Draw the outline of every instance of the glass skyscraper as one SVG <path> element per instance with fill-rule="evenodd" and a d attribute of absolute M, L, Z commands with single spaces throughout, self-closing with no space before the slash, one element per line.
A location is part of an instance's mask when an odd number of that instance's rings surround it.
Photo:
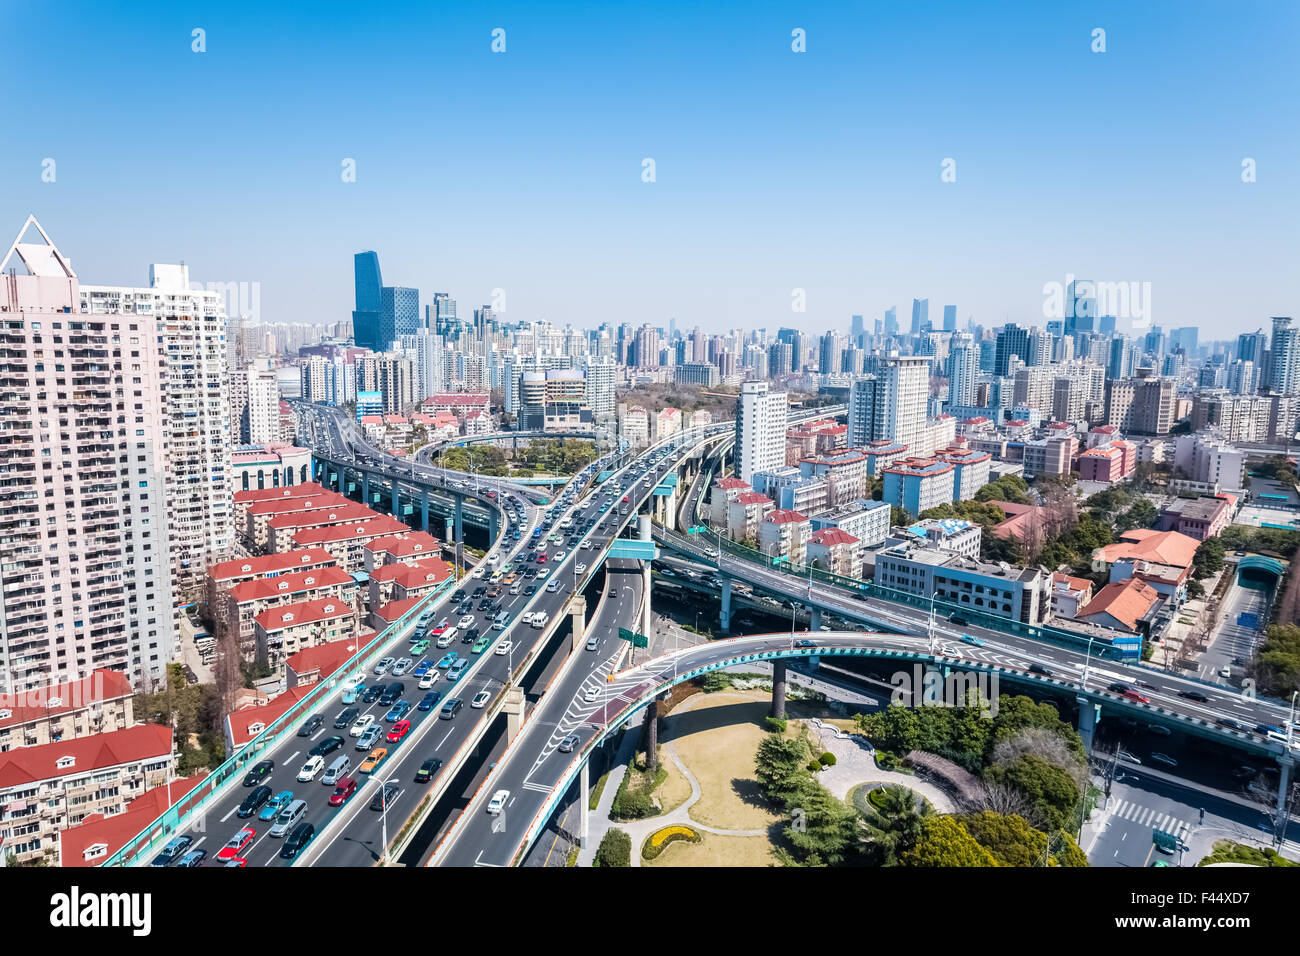
<path fill-rule="evenodd" d="M 392 343 L 400 341 L 402 335 L 412 335 L 420 331 L 419 294 L 417 289 L 405 287 L 381 287 L 379 324 L 379 345 L 368 346 L 377 350 L 385 350 L 391 347 Z M 358 340 L 357 345 L 363 344 Z"/>
<path fill-rule="evenodd" d="M 380 322 L 382 281 L 377 253 L 372 250 L 354 255 L 355 303 L 353 315 L 353 336 L 357 346 L 381 351 L 386 345 L 380 341 Z"/>

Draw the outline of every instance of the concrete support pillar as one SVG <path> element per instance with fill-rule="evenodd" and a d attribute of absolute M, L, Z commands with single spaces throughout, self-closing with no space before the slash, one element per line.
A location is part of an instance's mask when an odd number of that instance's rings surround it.
<path fill-rule="evenodd" d="M 399 483 L 394 479 L 391 484 L 391 512 L 393 516 L 401 520 L 402 516 L 400 498 Z"/>
<path fill-rule="evenodd" d="M 362 501 L 368 508 L 372 503 L 370 496 L 369 472 L 362 472 Z"/>
<path fill-rule="evenodd" d="M 807 666 L 809 671 L 815 671 L 819 667 L 820 661 L 820 657 L 815 655 L 807 658 Z"/>
<path fill-rule="evenodd" d="M 571 618 L 571 649 L 575 651 L 580 649 L 585 643 L 586 633 L 586 599 L 580 594 L 575 594 L 571 599 L 568 605 L 567 610 Z"/>
<path fill-rule="evenodd" d="M 505 700 L 503 704 L 503 710 L 507 716 L 507 732 L 508 742 L 512 742 L 518 734 L 523 722 L 525 709 L 525 697 L 522 687 L 512 686 L 507 689 Z"/>
<path fill-rule="evenodd" d="M 676 489 L 666 497 L 666 517 L 664 524 L 668 530 L 676 530 L 676 520 L 677 510 Z"/>
<path fill-rule="evenodd" d="M 721 579 L 721 597 L 720 626 L 722 633 L 729 633 L 730 629 L 732 578 L 724 575 Z"/>
<path fill-rule="evenodd" d="M 782 659 L 773 662 L 773 685 L 771 709 L 771 717 L 778 719 L 785 719 L 786 713 L 787 673 L 787 662 Z"/>
<path fill-rule="evenodd" d="M 647 710 L 645 736 L 646 754 L 646 771 L 652 774 L 657 770 L 658 765 L 657 760 L 658 732 L 657 725 L 659 714 L 659 699 L 654 699 L 648 706 Z"/>
<path fill-rule="evenodd" d="M 1279 760 L 1280 774 L 1278 797 L 1277 821 L 1280 824 L 1286 811 L 1286 801 L 1289 785 L 1289 781 L 1294 761 L 1289 753 L 1284 753 Z"/>
<path fill-rule="evenodd" d="M 428 488 L 422 489 L 421 498 L 422 530 L 428 532 L 430 527 L 429 520 L 430 502 Z"/>
<path fill-rule="evenodd" d="M 651 569 L 651 562 L 642 560 L 642 608 L 640 632 L 648 636 L 651 630 L 651 604 L 650 597 L 652 584 Z M 652 541 L 652 530 L 649 515 L 638 515 L 638 537 L 640 541 L 647 542 Z"/>
<path fill-rule="evenodd" d="M 820 608 L 813 606 L 810 611 L 810 630 L 818 630 L 822 625 L 822 612 Z"/>
<path fill-rule="evenodd" d="M 1087 697 L 1081 695 L 1075 698 L 1079 708 L 1079 721 L 1078 732 L 1087 752 L 1091 752 L 1096 723 L 1100 715 L 1100 705 L 1094 703 Z"/>
<path fill-rule="evenodd" d="M 584 761 L 580 769 L 580 792 L 579 796 L 580 814 L 580 821 L 578 841 L 580 847 L 586 847 L 589 839 L 589 806 L 590 802 L 589 761 Z"/>
<path fill-rule="evenodd" d="M 463 498 L 457 495 L 455 499 L 454 518 L 454 540 L 459 542 L 463 540 Z"/>
<path fill-rule="evenodd" d="M 499 529 L 499 514 L 495 509 L 489 509 L 489 541 L 495 543 Z"/>

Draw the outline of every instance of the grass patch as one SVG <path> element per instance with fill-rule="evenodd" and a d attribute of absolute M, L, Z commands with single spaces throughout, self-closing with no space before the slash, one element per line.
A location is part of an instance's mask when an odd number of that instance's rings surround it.
<path fill-rule="evenodd" d="M 668 778 L 668 771 L 660 760 L 654 774 L 647 772 L 644 760 L 639 753 L 624 775 L 611 807 L 611 817 L 620 820 L 641 819 L 661 814 L 662 810 L 654 801 L 654 791 Z"/>
<path fill-rule="evenodd" d="M 604 789 L 607 783 L 611 771 L 607 771 L 600 776 L 591 791 L 589 799 L 589 810 L 595 811 L 597 808 Z"/>
<path fill-rule="evenodd" d="M 1217 863 L 1240 863 L 1263 867 L 1294 867 L 1300 864 L 1282 857 L 1270 848 L 1258 848 L 1226 840 L 1215 841 L 1212 853 L 1200 861 L 1196 866 L 1205 866 Z"/>

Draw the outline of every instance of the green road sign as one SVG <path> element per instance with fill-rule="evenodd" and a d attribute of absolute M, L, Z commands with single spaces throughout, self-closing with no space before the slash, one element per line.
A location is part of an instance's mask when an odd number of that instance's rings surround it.
<path fill-rule="evenodd" d="M 631 642 L 634 647 L 644 648 L 648 647 L 648 638 L 644 635 L 625 628 L 619 628 L 619 635 L 620 639 Z"/>
<path fill-rule="evenodd" d="M 693 526 L 687 529 L 687 534 L 695 534 L 704 533 L 708 530 L 706 526 Z"/>

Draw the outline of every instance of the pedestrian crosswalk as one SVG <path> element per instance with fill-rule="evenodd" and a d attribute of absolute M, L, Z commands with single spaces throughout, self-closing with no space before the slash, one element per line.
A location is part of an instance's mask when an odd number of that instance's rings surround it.
<path fill-rule="evenodd" d="M 1193 825 L 1189 821 L 1183 820 L 1167 813 L 1161 813 L 1151 808 L 1120 799 L 1114 802 L 1111 812 L 1112 817 L 1129 821 L 1141 826 L 1148 826 L 1153 829 L 1171 833 L 1181 839 L 1185 838 Z"/>

